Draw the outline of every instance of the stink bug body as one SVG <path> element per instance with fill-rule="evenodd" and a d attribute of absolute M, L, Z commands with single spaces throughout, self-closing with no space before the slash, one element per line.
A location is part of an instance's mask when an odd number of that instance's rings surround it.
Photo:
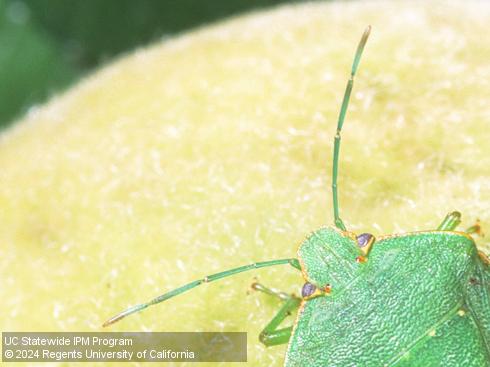
<path fill-rule="evenodd" d="M 334 142 L 332 184 L 335 227 L 321 229 L 314 232 L 299 246 L 297 258 L 273 260 L 247 265 L 204 277 L 120 313 L 105 322 L 107 326 L 129 315 L 166 300 L 200 285 L 245 271 L 275 265 L 288 264 L 301 271 L 305 281 L 300 297 L 272 290 L 258 283 L 252 287 L 284 301 L 279 311 L 259 336 L 266 346 L 288 343 L 285 366 L 490 366 L 490 265 L 487 257 L 478 251 L 470 234 L 478 232 L 479 224 L 464 231 L 455 231 L 460 222 L 460 213 L 450 213 L 435 230 L 398 234 L 376 238 L 367 232 L 357 235 L 347 230 L 339 215 L 337 180 L 341 130 L 344 121 L 357 68 L 370 31 L 368 26 L 362 37 L 356 52 L 341 108 Z M 279 328 L 284 318 L 297 310 L 294 326 Z"/>

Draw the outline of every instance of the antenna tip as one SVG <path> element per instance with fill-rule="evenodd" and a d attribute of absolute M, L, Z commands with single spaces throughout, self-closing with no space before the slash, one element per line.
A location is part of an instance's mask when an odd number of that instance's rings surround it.
<path fill-rule="evenodd" d="M 135 306 L 131 307 L 107 320 L 107 321 L 101 326 L 106 327 L 124 318 L 129 315 L 137 312 L 148 307 L 148 304 L 140 304 Z"/>
<path fill-rule="evenodd" d="M 365 30 L 364 33 L 364 38 L 367 38 L 369 35 L 371 31 L 371 25 L 368 25 Z"/>
<path fill-rule="evenodd" d="M 106 327 L 111 325 L 121 319 L 123 317 L 119 317 L 115 316 L 117 317 L 113 317 L 109 319 L 102 324 L 102 327 Z"/>

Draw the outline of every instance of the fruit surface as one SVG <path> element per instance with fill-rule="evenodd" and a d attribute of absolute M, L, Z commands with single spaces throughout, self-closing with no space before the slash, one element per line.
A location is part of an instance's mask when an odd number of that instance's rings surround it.
<path fill-rule="evenodd" d="M 490 92 L 490 41 L 485 36 L 490 20 L 490 7 L 483 2 L 445 3 L 379 2 L 375 3 L 332 3 L 291 6 L 237 18 L 141 49 L 106 66 L 46 105 L 33 108 L 15 127 L 3 133 L 0 143 L 0 300 L 0 330 L 101 331 L 100 324 L 114 312 L 210 273 L 255 261 L 293 257 L 307 233 L 332 222 L 330 186 L 332 138 L 354 46 L 366 24 L 374 28 L 355 88 L 344 131 L 339 182 L 341 207 L 345 225 L 354 233 L 370 232 L 376 235 L 435 228 L 450 210 L 463 212 L 463 226 L 470 226 L 479 217 L 484 228 L 490 228 L 490 114 L 488 99 Z M 277 309 L 277 302 L 257 294 L 245 295 L 252 275 L 244 275 L 202 288 L 115 325 L 112 330 L 248 331 L 249 339 L 249 366 L 281 366 L 286 347 L 268 348 L 261 346 L 256 337 Z M 263 284 L 297 294 L 304 281 L 294 269 L 280 267 L 256 272 Z M 485 239 L 476 242 L 483 249 Z"/>

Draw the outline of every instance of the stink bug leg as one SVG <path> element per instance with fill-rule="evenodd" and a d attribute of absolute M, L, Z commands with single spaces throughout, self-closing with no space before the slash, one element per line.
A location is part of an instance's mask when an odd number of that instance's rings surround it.
<path fill-rule="evenodd" d="M 291 336 L 293 327 L 291 326 L 279 329 L 279 325 L 285 320 L 285 318 L 291 315 L 293 311 L 296 311 L 299 306 L 301 302 L 300 298 L 294 296 L 290 296 L 290 298 L 286 300 L 279 310 L 275 316 L 266 326 L 259 336 L 259 339 L 264 345 L 269 346 L 284 344 L 288 343 Z"/>
<path fill-rule="evenodd" d="M 256 282 L 255 282 L 250 286 L 253 290 L 262 292 L 268 295 L 273 296 L 281 300 L 287 300 L 293 296 L 289 294 L 284 292 L 278 291 L 268 288 L 260 283 Z"/>
<path fill-rule="evenodd" d="M 448 214 L 438 227 L 437 230 L 446 231 L 454 231 L 461 222 L 461 212 L 455 211 Z M 484 234 L 478 219 L 475 224 L 467 228 L 464 232 L 468 234 L 474 234 L 484 238 Z"/>
<path fill-rule="evenodd" d="M 438 227 L 437 230 L 446 231 L 453 231 L 460 224 L 461 220 L 461 213 L 455 211 L 450 213 L 449 213 Z"/>
<path fill-rule="evenodd" d="M 256 282 L 252 284 L 252 289 L 259 291 L 284 301 L 283 304 L 275 316 L 266 326 L 259 335 L 259 339 L 265 346 L 273 346 L 288 343 L 292 332 L 292 326 L 279 329 L 279 325 L 298 308 L 301 302 L 301 298 L 295 296 L 284 292 L 280 292 L 266 287 L 259 283 Z"/>

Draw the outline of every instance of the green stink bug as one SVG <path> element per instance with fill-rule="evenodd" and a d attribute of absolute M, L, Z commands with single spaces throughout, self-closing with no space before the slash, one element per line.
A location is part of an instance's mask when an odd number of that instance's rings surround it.
<path fill-rule="evenodd" d="M 337 190 L 337 181 L 341 131 L 348 105 L 355 75 L 370 31 L 368 26 L 362 37 L 357 49 L 341 107 L 334 143 L 332 180 L 333 206 L 335 227 L 320 229 L 314 232 L 299 246 L 297 258 L 280 259 L 250 264 L 204 277 L 120 313 L 105 322 L 107 326 L 129 315 L 178 295 L 202 284 L 253 269 L 283 264 L 289 264 L 302 272 L 305 282 L 300 297 L 274 291 L 260 284 L 254 284 L 255 289 L 280 298 L 283 302 L 280 310 L 260 335 L 260 340 L 268 346 L 288 343 L 285 366 L 490 366 L 490 271 L 488 258 L 478 251 L 470 234 L 479 231 L 478 225 L 469 228 L 464 232 L 454 231 L 460 222 L 460 213 L 450 213 L 435 230 L 385 236 L 377 239 L 367 233 L 357 235 L 347 230 L 340 217 Z M 280 328 L 281 322 L 296 309 L 297 315 L 293 326 Z"/>

